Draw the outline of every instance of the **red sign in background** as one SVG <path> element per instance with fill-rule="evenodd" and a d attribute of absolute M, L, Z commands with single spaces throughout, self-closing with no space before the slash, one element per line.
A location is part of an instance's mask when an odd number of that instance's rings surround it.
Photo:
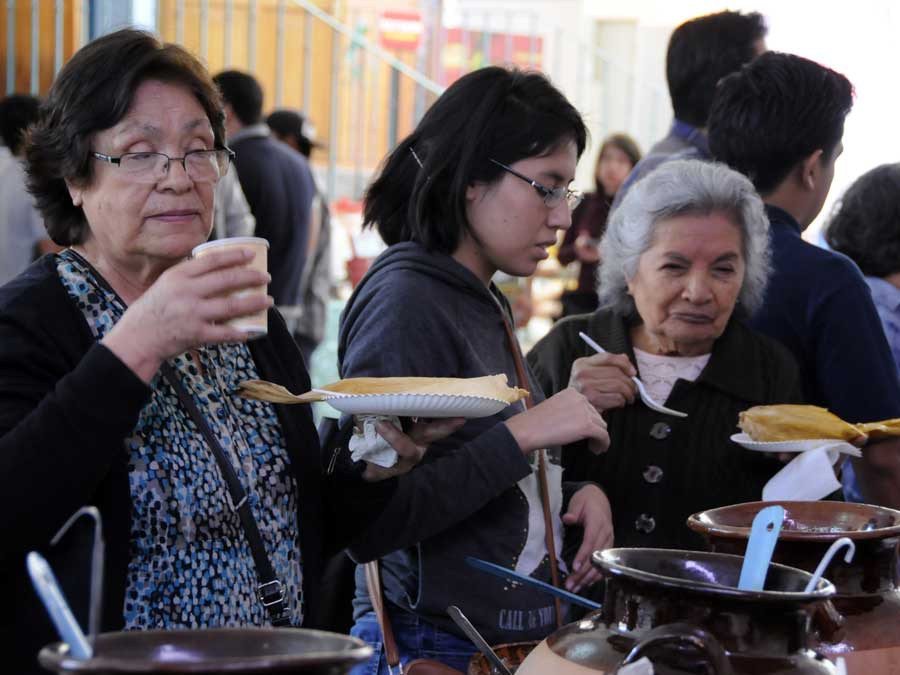
<path fill-rule="evenodd" d="M 418 48 L 423 30 L 421 14 L 414 10 L 388 10 L 381 13 L 378 21 L 380 42 L 383 48 L 398 51 L 414 51 Z"/>
<path fill-rule="evenodd" d="M 444 79 L 443 84 L 448 85 L 465 73 L 490 64 L 509 64 L 524 68 L 542 69 L 543 38 L 539 36 L 501 33 L 488 33 L 481 31 L 463 31 L 460 27 L 446 30 L 442 59 Z"/>

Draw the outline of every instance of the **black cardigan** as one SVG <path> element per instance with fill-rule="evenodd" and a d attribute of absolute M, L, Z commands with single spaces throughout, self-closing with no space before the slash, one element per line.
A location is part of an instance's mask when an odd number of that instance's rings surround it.
<path fill-rule="evenodd" d="M 102 514 L 106 549 L 103 630 L 121 628 L 131 523 L 127 457 L 122 442 L 135 425 L 142 407 L 148 402 L 152 390 L 105 347 L 95 341 L 89 327 L 57 277 L 55 256 L 46 256 L 0 290 L 0 591 L 0 642 L 6 672 L 42 672 L 33 659 L 40 646 L 58 640 L 25 573 L 24 554 L 35 549 L 47 555 L 82 626 L 86 626 L 90 527 L 77 528 L 57 547 L 48 549 L 49 540 L 66 519 L 83 504 L 95 504 Z M 364 501 L 369 497 L 381 503 L 394 488 L 394 480 L 369 488 L 354 481 L 336 481 L 326 489 L 317 437 L 308 405 L 276 406 L 277 412 L 298 485 L 300 538 L 306 620 L 315 625 L 321 569 L 327 552 L 343 545 L 352 527 L 364 523 L 359 514 L 379 511 Z M 309 379 L 301 355 L 275 310 L 269 314 L 269 336 L 248 344 L 261 377 L 279 383 L 296 392 L 309 390 Z M 346 497 L 349 490 L 358 500 L 352 504 Z"/>
<path fill-rule="evenodd" d="M 640 402 L 604 412 L 612 443 L 607 453 L 595 457 L 577 442 L 563 449 L 565 480 L 592 480 L 602 485 L 611 503 L 615 532 L 615 545 L 688 549 L 701 549 L 704 542 L 684 525 L 689 514 L 718 506 L 761 499 L 762 487 L 783 465 L 773 457 L 743 449 L 728 439 L 737 430 L 738 413 L 754 405 L 800 401 L 799 372 L 791 355 L 778 343 L 753 331 L 733 318 L 714 346 L 709 362 L 694 383 L 678 379 L 665 405 L 688 413 L 688 418 L 677 418 L 652 411 Z M 529 352 L 527 359 L 548 396 L 568 386 L 572 361 L 594 353 L 577 335 L 582 330 L 610 352 L 627 354 L 636 363 L 626 320 L 608 309 L 562 320 Z"/>

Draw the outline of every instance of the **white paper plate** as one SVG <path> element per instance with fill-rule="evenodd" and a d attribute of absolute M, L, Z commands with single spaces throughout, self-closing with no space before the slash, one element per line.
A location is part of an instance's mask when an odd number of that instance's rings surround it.
<path fill-rule="evenodd" d="M 731 435 L 730 439 L 734 442 L 749 450 L 764 452 L 786 453 L 797 452 L 804 452 L 823 447 L 835 450 L 841 453 L 856 457 L 861 457 L 862 453 L 860 449 L 847 442 L 834 439 L 810 439 L 774 442 L 760 442 L 754 441 L 744 432 Z"/>
<path fill-rule="evenodd" d="M 486 417 L 497 413 L 509 404 L 503 400 L 486 397 L 459 395 L 427 394 L 335 394 L 325 397 L 325 402 L 344 414 L 371 414 L 394 415 L 404 417 L 426 417 L 433 418 L 462 417 L 471 418 Z"/>

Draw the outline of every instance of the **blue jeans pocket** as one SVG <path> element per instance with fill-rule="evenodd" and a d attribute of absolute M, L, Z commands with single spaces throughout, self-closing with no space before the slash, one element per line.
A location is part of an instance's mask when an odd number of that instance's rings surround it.
<path fill-rule="evenodd" d="M 350 635 L 363 640 L 373 648 L 373 656 L 367 661 L 351 668 L 350 675 L 379 675 L 384 667 L 383 673 L 388 673 L 387 664 L 385 659 L 381 634 L 376 619 L 369 620 L 367 615 L 356 622 L 350 631 Z"/>

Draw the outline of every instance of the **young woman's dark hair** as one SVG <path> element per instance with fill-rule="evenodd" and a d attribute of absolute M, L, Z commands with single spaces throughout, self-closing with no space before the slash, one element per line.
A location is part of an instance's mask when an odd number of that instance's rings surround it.
<path fill-rule="evenodd" d="M 142 82 L 152 79 L 183 85 L 192 91 L 208 117 L 213 130 L 216 147 L 223 148 L 225 139 L 224 116 L 220 97 L 205 68 L 197 58 L 178 45 L 162 43 L 150 33 L 131 29 L 124 29 L 99 38 L 80 49 L 60 71 L 41 110 L 40 120 L 31 129 L 26 142 L 26 153 L 29 190 L 34 194 L 49 234 L 56 243 L 63 246 L 81 243 L 88 232 L 83 210 L 73 204 L 67 188 L 67 181 L 76 185 L 88 185 L 93 177 L 92 145 L 96 133 L 114 126 L 127 114 L 137 89 Z"/>
<path fill-rule="evenodd" d="M 235 70 L 229 70 L 218 73 L 213 79 L 225 102 L 231 106 L 240 122 L 245 125 L 259 124 L 262 118 L 263 98 L 263 91 L 258 81 L 250 74 Z"/>
<path fill-rule="evenodd" d="M 725 163 L 749 177 L 759 192 L 764 195 L 777 188 L 799 162 L 821 148 L 825 160 L 830 159 L 843 135 L 844 122 L 853 105 L 853 87 L 845 76 L 810 60 L 791 54 L 768 52 L 725 79 L 718 86 L 709 119 L 708 132 L 710 150 L 714 158 Z"/>
<path fill-rule="evenodd" d="M 716 86 L 720 79 L 737 70 L 757 56 L 757 43 L 767 35 L 765 20 L 759 13 L 742 14 L 731 10 L 694 18 L 678 26 L 672 34 L 669 41 L 666 60 L 666 76 L 675 117 L 695 127 L 705 127 L 707 122 Z"/>
<path fill-rule="evenodd" d="M 549 154 L 564 143 L 574 142 L 580 157 L 586 145 L 587 131 L 578 112 L 543 74 L 496 67 L 486 67 L 461 77 L 443 93 L 427 112 L 414 131 L 388 155 L 377 177 L 368 189 L 365 198 L 364 221 L 367 226 L 375 226 L 387 244 L 415 240 L 428 250 L 451 253 L 457 248 L 464 230 L 470 230 L 466 215 L 466 187 L 475 183 L 492 183 L 504 173 L 491 159 L 509 165 L 524 158 Z"/>
<path fill-rule="evenodd" d="M 881 165 L 860 176 L 847 190 L 835 206 L 825 232 L 825 238 L 831 248 L 846 255 L 855 261 L 865 275 L 882 278 L 900 271 L 900 163 Z"/>

